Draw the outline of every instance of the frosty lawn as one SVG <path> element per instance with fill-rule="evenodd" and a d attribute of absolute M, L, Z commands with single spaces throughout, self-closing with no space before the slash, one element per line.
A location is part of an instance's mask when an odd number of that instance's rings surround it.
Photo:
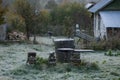
<path fill-rule="evenodd" d="M 39 56 L 45 58 L 45 59 L 48 58 L 49 54 L 49 52 L 54 50 L 54 46 L 52 41 L 53 40 L 45 37 L 40 38 L 38 39 L 40 43 L 41 44 L 32 45 L 34 44 L 18 44 L 0 45 L 0 80 L 120 80 L 120 56 L 105 56 L 104 54 L 105 52 L 84 53 L 81 53 L 82 62 L 83 61 L 97 64 L 99 67 L 99 69 L 95 69 L 95 70 L 91 68 L 89 70 L 89 66 L 87 69 L 86 67 L 90 65 L 88 64 L 87 66 L 81 67 L 77 68 L 79 67 L 72 66 L 68 64 L 64 64 L 58 63 L 57 66 L 51 67 L 45 66 L 47 65 L 42 65 L 42 69 L 35 68 L 33 65 L 26 65 L 27 55 L 28 52 L 33 51 L 31 52 L 36 52 L 38 57 Z"/>

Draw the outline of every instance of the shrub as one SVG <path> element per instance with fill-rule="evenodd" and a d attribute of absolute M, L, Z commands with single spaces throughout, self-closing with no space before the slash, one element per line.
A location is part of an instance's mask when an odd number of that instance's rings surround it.
<path fill-rule="evenodd" d="M 91 48 L 95 50 L 107 50 L 112 49 L 113 50 L 120 49 L 120 39 L 116 37 L 113 37 L 107 40 L 102 40 L 98 42 L 94 42 L 90 43 L 90 47 L 88 48 Z"/>
<path fill-rule="evenodd" d="M 80 66 L 84 66 L 88 64 L 89 63 L 84 60 L 82 60 Z"/>
<path fill-rule="evenodd" d="M 43 57 L 39 57 L 37 56 L 36 60 L 36 64 L 47 64 L 48 62 L 48 60 L 46 59 L 41 58 Z"/>
<path fill-rule="evenodd" d="M 99 70 L 99 67 L 97 63 L 98 63 L 98 61 L 94 62 L 87 62 L 83 60 L 82 59 L 81 64 L 81 65 L 77 67 L 82 70 L 87 70 L 85 69 L 90 70 Z"/>
<path fill-rule="evenodd" d="M 111 52 L 113 51 L 110 49 L 105 53 L 105 55 L 110 56 L 119 56 L 120 54 L 120 52 L 118 51 Z"/>
<path fill-rule="evenodd" d="M 101 63 L 104 64 L 106 63 L 106 60 L 105 60 Z"/>
<path fill-rule="evenodd" d="M 47 65 L 48 61 L 47 59 L 44 59 L 42 57 L 39 57 L 37 56 L 37 58 L 36 58 L 36 64 L 34 66 L 37 69 L 43 69 L 43 67 L 45 67 Z M 44 65 L 46 65 L 44 66 Z"/>
<path fill-rule="evenodd" d="M 111 49 L 110 49 L 104 54 L 107 56 L 113 56 L 114 55 Z"/>
<path fill-rule="evenodd" d="M 108 52 L 108 55 L 111 56 L 113 55 L 112 52 L 111 48 Z"/>
<path fill-rule="evenodd" d="M 90 47 L 88 48 L 91 48 L 95 50 L 106 50 L 106 42 L 105 41 L 102 41 L 98 42 L 94 42 L 90 43 Z"/>
<path fill-rule="evenodd" d="M 93 69 L 99 69 L 99 65 L 98 67 L 97 63 L 93 62 L 93 64 L 92 62 L 90 68 Z"/>

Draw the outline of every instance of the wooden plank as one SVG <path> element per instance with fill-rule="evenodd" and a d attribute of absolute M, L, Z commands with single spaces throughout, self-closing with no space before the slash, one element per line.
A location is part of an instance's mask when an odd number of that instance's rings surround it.
<path fill-rule="evenodd" d="M 74 51 L 74 49 L 72 48 L 59 48 L 56 50 L 63 51 Z"/>
<path fill-rule="evenodd" d="M 71 39 L 63 38 L 65 39 L 62 38 L 60 39 L 54 39 L 54 42 L 58 42 L 65 41 L 74 41 L 74 39 L 69 38 Z"/>
<path fill-rule="evenodd" d="M 74 49 L 74 52 L 93 52 L 95 50 L 88 50 L 78 49 Z"/>
<path fill-rule="evenodd" d="M 93 52 L 95 50 L 89 50 L 79 49 L 67 48 L 59 48 L 56 50 L 63 51 L 68 51 L 81 52 Z"/>

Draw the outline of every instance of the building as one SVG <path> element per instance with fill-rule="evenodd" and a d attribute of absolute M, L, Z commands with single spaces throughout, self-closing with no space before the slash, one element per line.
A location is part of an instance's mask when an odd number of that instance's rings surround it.
<path fill-rule="evenodd" d="M 100 1 L 90 8 L 89 9 L 89 13 L 90 11 L 93 15 L 94 25 L 94 35 L 96 38 L 107 39 L 114 36 L 120 37 L 120 1 L 118 0 L 102 0 Z"/>

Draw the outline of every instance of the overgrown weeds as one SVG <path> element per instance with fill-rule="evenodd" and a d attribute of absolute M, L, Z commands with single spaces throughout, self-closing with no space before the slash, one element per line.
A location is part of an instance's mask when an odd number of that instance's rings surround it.
<path fill-rule="evenodd" d="M 48 60 L 41 57 L 36 56 L 38 57 L 36 57 L 36 62 L 34 66 L 35 68 L 40 69 L 41 69 L 46 66 L 48 64 Z M 44 65 L 45 65 L 45 66 L 44 66 Z"/>
<path fill-rule="evenodd" d="M 75 65 L 72 63 L 59 63 L 59 62 L 55 65 L 57 66 L 49 66 L 48 64 L 48 60 L 46 59 L 41 58 L 43 57 L 37 57 L 35 65 L 34 64 L 33 68 L 41 70 L 45 70 L 50 71 L 50 72 L 55 71 L 59 73 L 70 72 L 75 72 L 73 71 L 78 72 L 84 71 L 82 72 L 86 71 L 91 70 L 99 70 L 99 66 L 98 66 L 97 62 L 87 62 L 83 60 L 79 63 L 76 65 Z"/>
<path fill-rule="evenodd" d="M 110 48 L 106 53 L 105 51 L 105 55 L 108 56 L 119 56 L 120 55 L 120 51 L 118 50 L 116 51 L 112 51 Z"/>
<path fill-rule="evenodd" d="M 86 70 L 99 70 L 99 67 L 97 63 L 99 62 L 87 62 L 84 60 L 82 60 L 80 65 L 78 66 L 82 69 L 83 68 Z"/>
<path fill-rule="evenodd" d="M 38 57 L 37 55 L 36 60 L 36 64 L 47 64 L 48 62 L 48 60 L 41 57 Z"/>
<path fill-rule="evenodd" d="M 95 50 L 107 50 L 111 49 L 112 50 L 116 50 L 116 49 L 120 50 L 120 39 L 118 38 L 113 38 L 115 37 L 111 38 L 107 40 L 102 40 L 98 42 L 94 42 L 90 43 L 90 47 L 88 48 L 91 48 Z"/>

